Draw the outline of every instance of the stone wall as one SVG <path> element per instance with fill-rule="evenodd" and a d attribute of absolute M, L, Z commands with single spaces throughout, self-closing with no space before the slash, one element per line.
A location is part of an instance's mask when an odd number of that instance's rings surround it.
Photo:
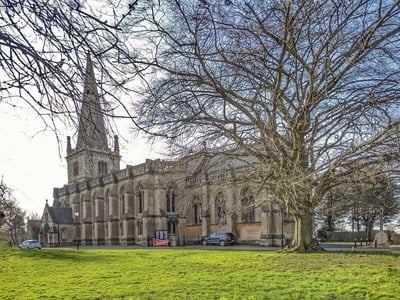
<path fill-rule="evenodd" d="M 332 232 L 326 231 L 326 241 L 329 242 L 354 242 L 355 240 L 359 242 L 360 241 L 366 241 L 366 233 L 364 232 Z M 391 231 L 385 231 L 388 235 L 388 237 L 392 240 L 394 244 L 399 244 L 400 242 L 400 235 L 395 233 Z M 377 232 L 378 231 L 372 231 L 372 235 L 370 236 L 374 237 Z M 372 242 L 374 241 L 370 241 L 368 242 Z"/>

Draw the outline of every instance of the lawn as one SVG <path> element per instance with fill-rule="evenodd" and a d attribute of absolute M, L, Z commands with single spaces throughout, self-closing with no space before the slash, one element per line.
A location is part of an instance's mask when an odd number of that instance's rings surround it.
<path fill-rule="evenodd" d="M 1 290 L 0 299 L 236 299 L 398 299 L 400 292 L 400 269 L 399 256 L 392 254 L 335 253 L 301 254 L 289 254 L 263 251 L 201 250 L 169 248 L 159 249 L 149 248 L 130 250 L 24 250 L 0 248 L 0 284 Z"/>

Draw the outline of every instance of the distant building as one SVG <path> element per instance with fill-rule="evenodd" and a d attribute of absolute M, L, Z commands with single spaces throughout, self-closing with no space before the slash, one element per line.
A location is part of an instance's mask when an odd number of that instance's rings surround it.
<path fill-rule="evenodd" d="M 26 238 L 29 239 L 34 239 L 38 240 L 39 238 L 39 234 L 41 226 L 41 220 L 31 219 L 28 217 L 27 221 L 26 230 Z"/>
<path fill-rule="evenodd" d="M 179 244 L 197 243 L 203 235 L 218 231 L 229 231 L 236 235 L 239 243 L 272 246 L 281 246 L 282 238 L 292 239 L 293 224 L 279 204 L 265 202 L 267 191 L 260 190 L 257 184 L 244 180 L 242 175 L 246 172 L 246 165 L 239 160 L 232 159 L 227 162 L 223 155 L 204 152 L 176 161 L 152 160 L 148 159 L 142 164 L 134 166 L 129 165 L 121 170 L 118 137 L 114 137 L 112 150 L 108 145 L 101 105 L 98 93 L 91 59 L 88 56 L 78 135 L 75 148 L 72 147 L 70 136 L 67 140 L 67 152 L 68 182 L 62 187 L 54 189 L 52 207 L 47 202 L 42 215 L 39 240 L 46 245 L 71 245 L 78 242 L 82 245 L 150 245 L 153 237 L 158 234 L 168 233 L 169 239 Z"/>

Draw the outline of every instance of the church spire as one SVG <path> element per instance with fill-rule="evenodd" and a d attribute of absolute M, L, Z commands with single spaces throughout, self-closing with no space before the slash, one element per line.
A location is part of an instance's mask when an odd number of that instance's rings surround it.
<path fill-rule="evenodd" d="M 94 73 L 93 64 L 89 53 L 88 52 L 83 94 L 81 112 L 79 122 L 79 127 L 76 150 L 85 148 L 104 149 L 108 149 L 106 131 L 100 102 L 100 98 L 97 89 L 96 81 Z"/>

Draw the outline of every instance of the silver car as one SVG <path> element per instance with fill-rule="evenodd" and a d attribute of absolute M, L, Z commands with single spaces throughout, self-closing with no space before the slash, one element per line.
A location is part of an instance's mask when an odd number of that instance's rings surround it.
<path fill-rule="evenodd" d="M 39 249 L 39 251 L 42 247 L 38 240 L 24 240 L 19 246 L 20 249 Z"/>

